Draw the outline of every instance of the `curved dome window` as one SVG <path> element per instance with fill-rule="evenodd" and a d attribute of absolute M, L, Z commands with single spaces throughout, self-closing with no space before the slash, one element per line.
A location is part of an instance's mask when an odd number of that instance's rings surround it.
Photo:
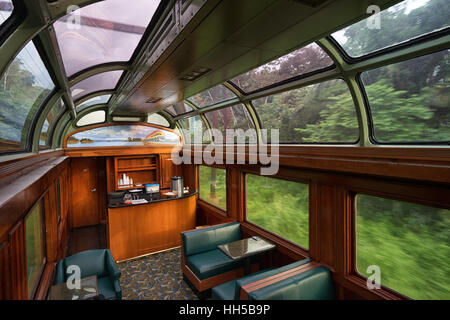
<path fill-rule="evenodd" d="M 160 1 L 138 0 L 108 0 L 92 4 L 71 12 L 54 23 L 55 30 L 66 72 L 69 77 L 82 70 L 100 64 L 112 62 L 124 62 L 129 61 L 140 40 L 159 5 Z"/>
<path fill-rule="evenodd" d="M 279 58 L 238 76 L 231 80 L 232 83 L 246 93 L 251 93 L 292 78 L 309 74 L 334 65 L 332 60 L 315 42 L 283 56 Z"/>
<path fill-rule="evenodd" d="M 44 122 L 39 138 L 39 147 L 42 148 L 49 146 L 50 142 L 49 135 L 51 135 L 54 127 L 61 115 L 66 109 L 65 105 L 61 98 L 54 104 L 54 105 L 49 112 Z"/>
<path fill-rule="evenodd" d="M 161 114 L 154 113 L 153 114 L 149 114 L 148 117 L 147 122 L 153 124 L 159 125 L 165 127 L 170 127 L 170 124 L 167 119 L 160 115 Z"/>
<path fill-rule="evenodd" d="M 193 108 L 191 107 L 186 103 L 182 101 L 178 103 L 165 109 L 165 111 L 166 111 L 173 116 L 176 116 L 184 114 L 189 112 L 193 110 Z"/>
<path fill-rule="evenodd" d="M 13 0 L 2 0 L 4 1 L 0 1 L 0 25 L 8 19 L 11 15 L 14 9 L 14 7 L 12 1 Z"/>
<path fill-rule="evenodd" d="M 363 20 L 332 34 L 332 36 L 350 57 L 360 57 L 401 43 L 450 26 L 450 22 L 447 11 L 443 8 L 448 8 L 448 0 L 405 0 L 379 13 L 379 28 L 375 25 L 376 21 L 373 16 Z"/>
<path fill-rule="evenodd" d="M 85 101 L 76 107 L 76 111 L 79 112 L 80 112 L 89 107 L 96 105 L 102 104 L 106 104 L 109 100 L 111 96 L 111 94 L 106 94 L 108 95 L 104 95 L 96 96 Z"/>
<path fill-rule="evenodd" d="M 80 118 L 76 124 L 78 127 L 95 124 L 105 122 L 106 118 L 106 112 L 103 110 L 97 110 L 99 111 L 94 111 Z"/>
<path fill-rule="evenodd" d="M 204 91 L 187 99 L 190 102 L 199 108 L 203 108 L 223 102 L 231 100 L 237 98 L 235 94 L 225 86 L 220 84 L 214 87 Z"/>
<path fill-rule="evenodd" d="M 117 70 L 115 71 L 110 71 L 97 74 L 87 78 L 77 83 L 71 87 L 71 92 L 73 100 L 77 100 L 91 93 L 99 91 L 109 90 L 113 90 L 116 86 L 120 78 L 123 73 L 123 70 Z"/>
<path fill-rule="evenodd" d="M 172 131 L 162 129 L 143 125 L 115 125 L 111 126 L 105 126 L 84 131 L 79 132 L 69 136 L 66 143 L 68 148 L 79 147 L 97 147 L 120 146 L 144 146 L 154 144 L 171 144 L 175 145 L 181 143 L 181 139 L 179 135 Z"/>
<path fill-rule="evenodd" d="M 0 152 L 4 152 L 26 150 L 30 127 L 41 105 L 49 95 L 55 86 L 37 50 L 32 41 L 24 47 L 4 71 L 0 81 Z"/>

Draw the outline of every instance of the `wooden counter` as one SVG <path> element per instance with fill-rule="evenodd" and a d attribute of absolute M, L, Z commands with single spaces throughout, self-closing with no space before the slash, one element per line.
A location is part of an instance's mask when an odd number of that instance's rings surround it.
<path fill-rule="evenodd" d="M 191 196 L 176 199 L 126 207 L 112 208 L 108 208 L 107 228 L 108 230 L 107 235 L 108 247 L 111 251 L 116 262 L 167 249 L 181 245 L 181 232 L 195 228 L 196 204 L 196 193 Z"/>

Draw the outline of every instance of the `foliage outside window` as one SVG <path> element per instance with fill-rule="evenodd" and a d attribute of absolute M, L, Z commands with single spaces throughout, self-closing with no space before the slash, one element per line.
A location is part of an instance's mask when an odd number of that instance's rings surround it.
<path fill-rule="evenodd" d="M 449 235 L 448 230 L 450 223 L 450 210 L 436 208 L 400 201 L 361 194 L 356 196 L 356 268 L 361 275 L 368 277 L 367 266 L 375 265 L 380 268 L 381 276 L 381 284 L 413 299 L 448 299 L 450 290 L 448 279 L 450 272 L 448 261 L 450 256 Z"/>
<path fill-rule="evenodd" d="M 230 90 L 223 85 L 219 85 L 202 92 L 189 98 L 188 97 L 188 101 L 194 104 L 197 108 L 202 108 L 230 100 L 234 98 L 237 98 L 235 94 Z"/>
<path fill-rule="evenodd" d="M 379 15 L 380 28 L 369 28 L 368 26 L 374 21 L 374 17 L 370 17 L 371 21 L 367 19 L 363 20 L 333 34 L 332 35 L 344 49 L 347 54 L 353 57 L 359 57 L 409 40 L 432 32 L 450 26 L 448 0 L 405 0 L 387 9 L 382 11 Z"/>
<path fill-rule="evenodd" d="M 374 137 L 377 142 L 384 143 L 419 142 L 450 142 L 450 93 L 448 87 L 450 79 L 450 49 L 439 52 L 364 72 L 361 76 L 369 102 L 374 131 Z"/>
<path fill-rule="evenodd" d="M 309 185 L 301 183 L 248 174 L 246 176 L 246 220 L 285 239 L 297 244 L 306 249 L 309 248 Z"/>
<path fill-rule="evenodd" d="M 33 43 L 29 42 L 4 71 L 0 83 L 0 152 L 5 151 L 18 151 L 27 149 L 27 141 L 30 127 L 38 109 L 54 87 L 52 80 Z"/>
<path fill-rule="evenodd" d="M 310 73 L 334 65 L 332 60 L 317 44 L 312 43 L 270 62 L 232 79 L 231 82 L 245 92 L 250 93 L 291 78 Z"/>
<path fill-rule="evenodd" d="M 222 136 L 222 143 L 236 143 L 241 142 L 237 139 L 242 138 L 244 143 L 257 143 L 257 137 L 255 128 L 251 119 L 252 118 L 243 104 L 236 105 L 221 109 L 208 112 L 204 114 L 210 125 L 211 129 L 215 129 L 221 132 Z M 245 132 L 250 129 L 251 129 L 246 136 L 242 135 L 238 135 L 231 141 L 227 141 L 226 130 L 231 129 L 236 130 L 241 129 Z M 217 144 L 217 139 L 215 141 Z"/>
<path fill-rule="evenodd" d="M 43 211 L 43 207 L 40 201 L 33 209 L 25 220 L 26 261 L 28 286 L 28 294 L 29 298 L 32 298 L 39 281 L 45 262 L 45 239 Z"/>
<path fill-rule="evenodd" d="M 197 141 L 194 139 L 198 139 L 198 143 L 203 143 L 207 144 L 211 142 L 211 138 L 209 132 L 203 122 L 200 116 L 197 116 L 181 119 L 177 121 L 185 132 L 184 137 L 184 144 L 195 144 Z"/>
<path fill-rule="evenodd" d="M 199 198 L 225 211 L 227 210 L 226 205 L 226 170 L 222 169 L 205 166 L 199 166 Z"/>
<path fill-rule="evenodd" d="M 359 137 L 358 123 L 353 100 L 345 81 L 336 79 L 284 92 L 252 101 L 253 104 L 262 124 L 262 128 L 270 130 L 279 129 L 279 143 L 355 143 Z M 269 132 L 266 137 L 263 133 L 264 140 L 268 142 L 271 135 Z"/>
<path fill-rule="evenodd" d="M 53 107 L 52 107 L 45 120 L 39 137 L 39 148 L 43 148 L 47 147 L 50 142 L 48 138 L 48 135 L 52 133 L 51 132 L 56 122 L 59 118 L 61 114 L 65 110 L 65 106 L 62 100 L 63 99 L 58 99 L 58 100 Z"/>

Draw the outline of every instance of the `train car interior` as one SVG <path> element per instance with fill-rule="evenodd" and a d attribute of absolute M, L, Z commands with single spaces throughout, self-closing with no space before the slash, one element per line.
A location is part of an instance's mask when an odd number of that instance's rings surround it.
<path fill-rule="evenodd" d="M 0 0 L 0 300 L 202 300 L 192 303 L 243 303 L 279 300 L 450 300 L 450 4 L 444 0 Z"/>

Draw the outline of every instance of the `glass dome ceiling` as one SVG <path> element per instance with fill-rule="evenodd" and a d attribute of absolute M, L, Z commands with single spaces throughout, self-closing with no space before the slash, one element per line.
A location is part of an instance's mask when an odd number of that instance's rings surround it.
<path fill-rule="evenodd" d="M 104 95 L 96 96 L 85 101 L 76 107 L 76 111 L 79 112 L 80 112 L 89 107 L 96 105 L 102 104 L 106 104 L 109 100 L 111 96 L 111 94 L 106 94 L 108 95 Z"/>
<path fill-rule="evenodd" d="M 129 61 L 156 10 L 159 5 L 160 1 L 136 0 L 125 1 L 121 0 L 109 0 L 92 4 L 72 12 L 55 22 L 54 26 L 66 73 L 69 77 L 85 69 L 104 63 Z M 80 20 L 80 24 L 75 23 Z"/>
<path fill-rule="evenodd" d="M 87 78 L 77 83 L 71 87 L 71 92 L 73 100 L 77 100 L 84 96 L 97 91 L 112 90 L 115 88 L 120 78 L 123 73 L 123 70 L 118 70 L 114 71 L 110 71 L 97 74 Z"/>
<path fill-rule="evenodd" d="M 11 15 L 14 8 L 12 1 L 13 0 L 2 0 L 4 1 L 0 1 L 0 25 L 8 19 Z"/>

